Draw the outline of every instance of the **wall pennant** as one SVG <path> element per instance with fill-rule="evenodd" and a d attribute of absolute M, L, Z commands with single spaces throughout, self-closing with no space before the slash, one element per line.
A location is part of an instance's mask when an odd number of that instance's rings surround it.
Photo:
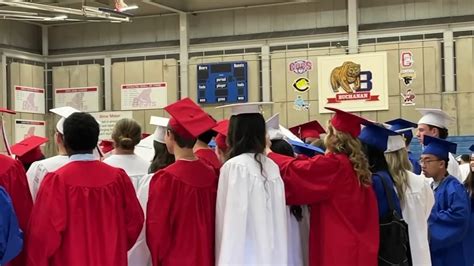
<path fill-rule="evenodd" d="M 310 83 L 309 79 L 308 79 L 304 77 L 300 77 L 294 81 L 292 85 L 293 85 L 294 89 L 298 92 L 302 93 L 308 91 L 310 88 Z"/>
<path fill-rule="evenodd" d="M 305 111 L 309 110 L 309 108 L 310 104 L 305 102 L 303 98 L 299 95 L 298 95 L 294 102 L 294 109 L 298 111 Z"/>
<path fill-rule="evenodd" d="M 294 61 L 289 64 L 289 70 L 297 74 L 303 74 L 313 69 L 313 64 L 311 60 L 299 59 Z"/>
<path fill-rule="evenodd" d="M 407 89 L 406 93 L 401 93 L 401 95 L 403 99 L 402 106 L 414 106 L 415 104 L 415 100 L 416 96 L 412 89 Z"/>
<path fill-rule="evenodd" d="M 400 80 L 402 80 L 404 85 L 407 87 L 410 87 L 416 77 L 416 73 L 414 69 L 404 69 L 400 71 L 399 76 Z"/>
<path fill-rule="evenodd" d="M 408 68 L 412 67 L 414 63 L 413 54 L 411 51 L 402 51 L 400 55 L 400 66 L 403 68 Z"/>

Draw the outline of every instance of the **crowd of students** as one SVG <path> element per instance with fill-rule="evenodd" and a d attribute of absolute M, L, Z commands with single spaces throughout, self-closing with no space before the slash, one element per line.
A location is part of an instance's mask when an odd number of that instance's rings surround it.
<path fill-rule="evenodd" d="M 243 265 L 309 265 L 314 266 L 427 265 L 474 266 L 474 156 L 471 155 L 468 175 L 462 174 L 454 156 L 457 144 L 447 141 L 450 117 L 439 109 L 421 109 L 422 117 L 417 124 L 401 119 L 378 123 L 336 108 L 329 108 L 334 114 L 324 129 L 316 120 L 288 129 L 280 126 L 278 114 L 265 121 L 261 111 L 266 103 L 247 103 L 222 106 L 230 111 L 230 118 L 218 122 L 187 97 L 164 108 L 171 118 L 152 117 L 150 123 L 156 127 L 155 133 L 144 139 L 140 125 L 132 119 L 123 119 L 116 123 L 111 138 L 113 152 L 98 148 L 99 124 L 92 116 L 69 107 L 56 108 L 50 111 L 60 116 L 55 135 L 58 155 L 40 160 L 30 160 L 44 139 L 33 137 L 12 148 L 18 160 L 0 154 L 0 265 L 56 266 Z M 408 149 L 416 127 L 417 137 L 423 145 L 422 158 L 416 158 Z"/>

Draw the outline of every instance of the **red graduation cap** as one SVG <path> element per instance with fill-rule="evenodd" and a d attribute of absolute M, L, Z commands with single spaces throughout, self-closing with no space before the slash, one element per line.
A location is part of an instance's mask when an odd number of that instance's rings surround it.
<path fill-rule="evenodd" d="M 4 108 L 0 108 L 0 113 L 17 114 L 15 113 L 17 112 Z"/>
<path fill-rule="evenodd" d="M 169 126 L 180 136 L 184 138 L 191 139 L 196 138 L 203 133 L 212 128 L 216 125 L 216 122 L 205 112 L 195 103 L 189 98 L 185 98 L 181 100 L 169 105 L 164 108 L 172 117 L 169 122 Z"/>
<path fill-rule="evenodd" d="M 327 132 L 325 130 L 317 120 L 315 120 L 306 123 L 289 128 L 290 131 L 301 139 L 312 138 L 320 138 L 320 134 L 323 134 Z"/>
<path fill-rule="evenodd" d="M 215 136 L 215 141 L 218 148 L 224 151 L 227 150 L 228 147 L 226 142 L 228 131 L 229 124 L 229 120 L 225 119 L 218 122 L 216 126 L 212 129 L 218 133 L 216 137 Z"/>
<path fill-rule="evenodd" d="M 10 147 L 13 155 L 14 153 L 20 161 L 24 164 L 28 164 L 41 159 L 45 157 L 41 150 L 39 146 L 47 142 L 48 140 L 47 138 L 36 136 L 31 136 L 15 144 Z"/>
<path fill-rule="evenodd" d="M 111 140 L 102 140 L 99 144 L 99 146 L 101 150 L 104 154 L 108 153 L 114 149 L 114 142 Z"/>
<path fill-rule="evenodd" d="M 339 109 L 329 107 L 325 107 L 325 109 L 330 110 L 335 112 L 335 113 L 331 120 L 331 124 L 336 130 L 350 134 L 352 137 L 357 138 L 361 131 L 361 125 L 370 124 L 372 123 L 366 119 L 356 115 L 343 111 Z"/>

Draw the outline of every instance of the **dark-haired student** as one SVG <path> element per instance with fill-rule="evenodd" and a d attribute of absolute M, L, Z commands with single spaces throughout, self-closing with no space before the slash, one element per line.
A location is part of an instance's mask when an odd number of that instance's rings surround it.
<path fill-rule="evenodd" d="M 169 152 L 175 156 L 175 162 L 167 167 L 160 170 L 152 177 L 149 187 L 149 195 L 147 207 L 146 228 L 146 241 L 151 254 L 152 265 L 167 266 L 171 265 L 182 266 L 209 266 L 214 265 L 214 247 L 215 207 L 217 188 L 217 175 L 212 167 L 197 158 L 193 152 L 196 139 L 199 135 L 215 126 L 215 122 L 197 105 L 188 97 L 164 108 L 171 115 L 165 137 L 166 146 Z"/>
<path fill-rule="evenodd" d="M 208 146 L 209 142 L 211 141 L 213 137 L 216 137 L 217 133 L 215 130 L 211 129 L 198 136 L 195 144 L 193 149 L 196 156 L 215 170 L 217 175 L 219 175 L 220 167 L 221 169 L 222 164 L 217 155 L 215 151 Z"/>
<path fill-rule="evenodd" d="M 228 148 L 228 157 L 220 171 L 216 210 L 216 265 L 287 265 L 288 258 L 287 237 L 287 212 L 285 200 L 284 185 L 277 165 L 264 154 L 267 142 L 265 121 L 260 111 L 262 103 L 247 103 L 223 106 L 232 110 L 227 138 Z"/>
<path fill-rule="evenodd" d="M 85 265 L 94 266 L 127 266 L 127 252 L 134 244 L 143 225 L 144 217 L 129 176 L 121 169 L 115 168 L 97 160 L 93 153 L 98 141 L 99 131 L 99 125 L 93 117 L 86 113 L 77 112 L 70 115 L 64 122 L 64 141 L 67 152 L 70 158 L 70 162 L 56 171 L 48 174 L 41 184 L 31 216 L 26 238 L 27 266 L 81 266 Z"/>
<path fill-rule="evenodd" d="M 470 171 L 464 183 L 465 188 L 467 189 L 470 200 L 471 205 L 470 214 L 469 226 L 467 235 L 463 243 L 464 252 L 466 256 L 465 261 L 466 259 L 466 265 L 474 265 L 474 251 L 473 253 L 474 247 L 474 145 L 471 145 L 469 149 L 470 149 L 471 153 L 469 167 L 470 165 Z"/>

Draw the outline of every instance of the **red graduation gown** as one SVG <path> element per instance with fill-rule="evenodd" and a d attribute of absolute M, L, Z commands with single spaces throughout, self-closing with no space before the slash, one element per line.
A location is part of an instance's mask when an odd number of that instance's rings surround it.
<path fill-rule="evenodd" d="M 20 161 L 11 158 L 0 154 L 0 186 L 4 187 L 12 199 L 13 206 L 21 229 L 26 232 L 27 227 L 33 204 L 32 198 L 30 193 L 24 168 Z M 13 266 L 23 266 L 25 263 L 25 256 L 23 251 L 14 259 L 9 263 Z"/>
<path fill-rule="evenodd" d="M 215 211 L 217 191 L 217 176 L 213 169 L 200 160 L 190 161 L 179 160 L 168 167 L 157 172 L 153 177 L 150 183 L 149 196 L 147 207 L 146 232 L 147 244 L 149 248 L 154 266 L 162 265 L 167 266 L 171 265 L 182 266 L 214 266 L 215 222 Z"/>
<path fill-rule="evenodd" d="M 123 170 L 109 166 L 99 161 L 73 161 L 56 171 L 47 175 L 42 183 L 32 212 L 26 244 L 28 266 L 127 266 L 127 252 L 134 244 L 143 226 L 144 216 L 130 179 Z"/>
<path fill-rule="evenodd" d="M 219 159 L 215 152 L 211 149 L 203 148 L 205 149 L 200 149 L 195 152 L 195 155 L 205 163 L 212 167 L 215 171 L 217 175 L 219 175 L 222 164 Z"/>
<path fill-rule="evenodd" d="M 338 154 L 318 155 L 306 160 L 296 159 L 270 152 L 269 157 L 278 164 L 285 184 L 286 199 L 288 205 L 310 205 L 311 209 L 310 222 L 310 232 L 309 249 L 311 266 L 331 266 L 340 265 L 363 266 L 376 266 L 379 241 L 379 229 L 377 203 L 372 187 L 361 186 L 350 162 L 346 155 Z"/>

